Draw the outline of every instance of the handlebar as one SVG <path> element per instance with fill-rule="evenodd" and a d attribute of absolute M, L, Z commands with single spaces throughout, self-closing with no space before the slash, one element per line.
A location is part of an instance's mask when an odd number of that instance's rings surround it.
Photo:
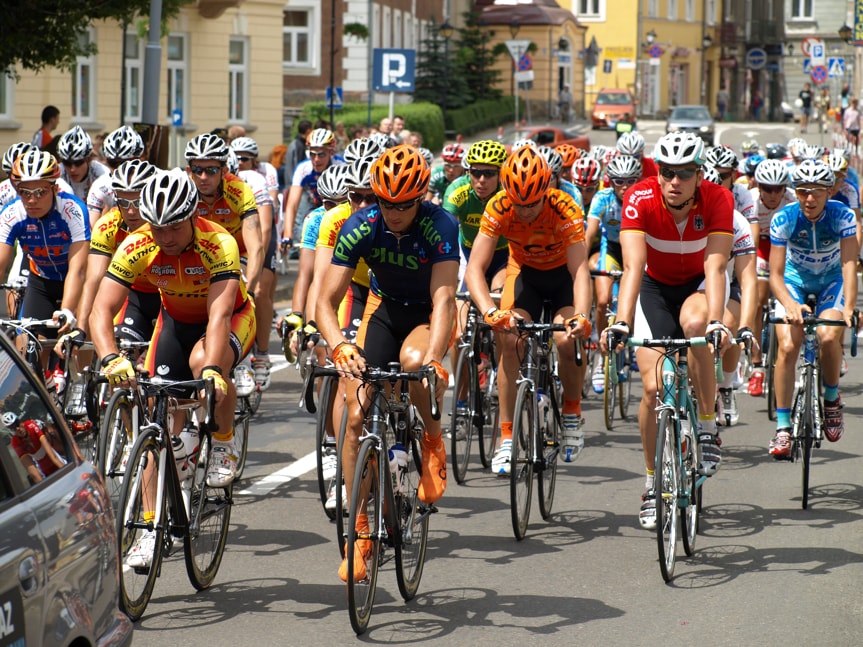
<path fill-rule="evenodd" d="M 618 281 L 623 275 L 623 270 L 603 270 L 593 269 L 589 271 L 591 277 L 605 277 L 612 278 Z"/>

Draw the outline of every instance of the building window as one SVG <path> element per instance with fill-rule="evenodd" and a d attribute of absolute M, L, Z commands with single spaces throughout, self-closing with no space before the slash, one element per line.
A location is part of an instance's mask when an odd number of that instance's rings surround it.
<path fill-rule="evenodd" d="M 387 6 L 383 6 L 381 30 L 382 38 L 382 47 L 387 48 L 391 47 L 392 26 L 391 17 L 391 8 Z"/>
<path fill-rule="evenodd" d="M 248 39 L 240 37 L 231 37 L 230 42 L 229 75 L 229 112 L 228 119 L 229 123 L 246 123 L 248 119 L 248 84 L 249 72 Z"/>
<path fill-rule="evenodd" d="M 124 120 L 131 122 L 140 122 L 142 110 L 142 96 L 144 45 L 143 41 L 139 40 L 135 32 L 125 32 L 125 39 L 125 111 Z"/>
<path fill-rule="evenodd" d="M 717 6 L 717 0 L 707 0 L 706 5 L 706 24 L 711 26 L 716 24 Z"/>
<path fill-rule="evenodd" d="M 374 3 L 372 10 L 372 31 L 373 47 L 381 47 L 382 43 L 380 22 L 381 8 L 377 3 Z"/>
<path fill-rule="evenodd" d="M 75 66 L 72 85 L 72 118 L 79 121 L 91 120 L 95 118 L 95 99 L 96 95 L 95 82 L 95 56 L 79 56 Z M 79 35 L 79 40 L 82 46 L 89 46 L 93 41 L 93 31 L 89 28 Z"/>
<path fill-rule="evenodd" d="M 792 0 L 791 5 L 791 15 L 792 19 L 813 19 L 813 0 Z"/>
<path fill-rule="evenodd" d="M 167 107 L 167 115 L 170 119 L 176 109 L 184 114 L 184 123 L 188 117 L 186 113 L 189 87 L 188 70 L 188 40 L 185 34 L 169 34 L 167 41 L 167 79 L 168 85 L 167 94 L 168 98 Z"/>
<path fill-rule="evenodd" d="M 686 0 L 686 21 L 691 22 L 695 22 L 695 0 Z"/>
<path fill-rule="evenodd" d="M 659 0 L 648 0 L 647 7 L 647 16 L 653 18 L 658 17 L 658 4 Z"/>
<path fill-rule="evenodd" d="M 600 18 L 603 13 L 604 0 L 578 0 L 578 16 L 581 18 Z"/>
<path fill-rule="evenodd" d="M 668 0 L 667 11 L 667 18 L 673 21 L 678 19 L 678 5 L 677 0 Z"/>
<path fill-rule="evenodd" d="M 0 119 L 12 119 L 14 116 L 14 96 L 15 80 L 5 72 L 0 72 L 0 101 Z"/>
<path fill-rule="evenodd" d="M 402 48 L 402 32 L 403 28 L 401 15 L 401 11 L 395 9 L 393 12 L 393 48 Z"/>
<path fill-rule="evenodd" d="M 314 34 L 312 27 L 315 23 L 312 9 L 292 9 L 284 11 L 283 22 L 283 63 L 285 67 L 309 67 L 313 66 Z"/>
<path fill-rule="evenodd" d="M 414 49 L 414 36 L 411 15 L 406 11 L 403 16 L 403 31 L 404 47 L 407 49 Z"/>

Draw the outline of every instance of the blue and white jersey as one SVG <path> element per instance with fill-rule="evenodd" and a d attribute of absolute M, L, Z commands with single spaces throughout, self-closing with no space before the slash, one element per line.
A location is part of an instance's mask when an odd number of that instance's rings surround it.
<path fill-rule="evenodd" d="M 583 198 L 581 192 L 575 184 L 567 180 L 560 178 L 558 181 L 558 188 L 571 196 L 582 210 L 584 212 Z"/>
<path fill-rule="evenodd" d="M 311 159 L 307 158 L 300 162 L 295 169 L 292 181 L 292 186 L 300 186 L 303 188 L 301 202 L 297 212 L 297 217 L 302 218 L 311 211 L 323 203 L 319 196 L 317 190 L 317 183 L 320 173 L 315 170 Z M 343 164 L 344 160 L 339 154 L 332 157 L 331 165 Z"/>
<path fill-rule="evenodd" d="M 59 191 L 52 209 L 43 217 L 38 219 L 29 217 L 20 198 L 13 201 L 0 212 L 0 242 L 14 247 L 17 240 L 30 262 L 30 271 L 43 278 L 56 281 L 64 280 L 68 272 L 69 251 L 72 244 L 78 242 L 88 242 L 90 238 L 90 229 L 86 205 L 73 195 Z"/>
<path fill-rule="evenodd" d="M 326 211 L 325 207 L 322 205 L 308 213 L 303 223 L 301 249 L 315 250 L 320 230 L 321 222 Z"/>
<path fill-rule="evenodd" d="M 588 215 L 588 219 L 594 219 L 599 221 L 603 232 L 603 238 L 613 243 L 619 243 L 620 239 L 620 229 L 622 214 L 622 203 L 616 196 L 613 188 L 607 188 L 599 191 L 594 197 L 591 203 Z"/>
<path fill-rule="evenodd" d="M 841 275 L 840 247 L 842 239 L 856 236 L 856 225 L 854 213 L 845 206 L 834 200 L 828 200 L 824 211 L 816 222 L 809 221 L 802 212 L 799 203 L 789 205 L 775 214 L 771 222 L 770 231 L 771 245 L 786 247 L 786 264 L 784 277 L 786 282 L 814 288 L 823 285 Z"/>

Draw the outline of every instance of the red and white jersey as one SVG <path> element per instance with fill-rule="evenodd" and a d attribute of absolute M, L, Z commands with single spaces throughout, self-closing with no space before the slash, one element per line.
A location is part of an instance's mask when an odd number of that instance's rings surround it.
<path fill-rule="evenodd" d="M 709 182 L 702 182 L 696 196 L 696 201 L 692 207 L 686 220 L 678 224 L 664 202 L 657 176 L 635 184 L 624 195 L 621 232 L 640 233 L 645 236 L 647 251 L 646 274 L 660 283 L 668 285 L 681 285 L 704 275 L 704 255 L 709 235 L 714 234 L 733 236 L 733 199 L 729 190 Z"/>
<path fill-rule="evenodd" d="M 732 184 L 731 191 L 734 197 L 734 208 L 743 215 L 749 222 L 753 223 L 757 222 L 757 217 L 755 207 L 755 203 L 749 189 L 741 184 Z"/>
<path fill-rule="evenodd" d="M 265 178 L 267 187 L 267 191 L 279 191 L 278 176 L 276 169 L 268 162 L 259 162 L 258 168 L 254 170 Z"/>
<path fill-rule="evenodd" d="M 755 187 L 750 191 L 754 202 L 756 206 L 756 211 L 760 228 L 759 232 L 758 251 L 758 256 L 765 260 L 769 260 L 770 241 L 770 225 L 773 215 L 786 206 L 797 201 L 794 191 L 790 188 L 786 188 L 785 194 L 776 209 L 771 210 L 766 207 L 761 200 L 759 188 Z"/>
<path fill-rule="evenodd" d="M 752 234 L 752 230 L 748 220 L 738 211 L 735 209 L 733 213 L 733 220 L 734 230 L 731 257 L 746 255 L 756 253 L 756 246 Z"/>

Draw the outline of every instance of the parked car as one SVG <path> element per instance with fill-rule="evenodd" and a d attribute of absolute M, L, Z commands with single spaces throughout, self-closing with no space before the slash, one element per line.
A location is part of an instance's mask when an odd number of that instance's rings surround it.
<path fill-rule="evenodd" d="M 552 126 L 538 126 L 511 132 L 503 139 L 508 153 L 511 152 L 512 143 L 519 139 L 528 138 L 540 145 L 555 147 L 564 143 L 573 145 L 584 150 L 590 150 L 590 138 L 574 130 L 565 130 Z"/>
<path fill-rule="evenodd" d="M 44 387 L 4 335 L 0 334 L 0 513 L 0 607 L 3 623 L 2 644 L 32 647 L 84 645 L 126 646 L 132 643 L 132 623 L 119 609 L 119 562 L 115 525 L 110 498 L 93 465 L 83 460 L 66 425 L 49 398 Z"/>
<path fill-rule="evenodd" d="M 709 145 L 713 145 L 715 136 L 715 124 L 708 108 L 702 105 L 681 105 L 673 108 L 666 123 L 666 133 L 679 132 L 690 132 L 699 136 Z"/>
<path fill-rule="evenodd" d="M 613 128 L 624 114 L 629 114 L 634 125 L 635 123 L 636 108 L 634 97 L 627 89 L 601 89 L 594 104 L 591 117 L 593 129 Z"/>

